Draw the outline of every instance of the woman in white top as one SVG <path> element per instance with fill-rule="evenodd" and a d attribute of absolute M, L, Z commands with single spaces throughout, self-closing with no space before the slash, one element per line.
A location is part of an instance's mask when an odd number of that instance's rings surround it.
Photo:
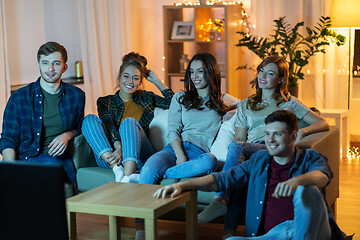
<path fill-rule="evenodd" d="M 215 170 L 217 166 L 217 160 L 215 156 L 210 153 L 210 148 L 220 128 L 223 115 L 230 109 L 223 101 L 223 96 L 220 89 L 221 76 L 216 61 L 215 57 L 208 53 L 198 53 L 190 61 L 185 74 L 185 91 L 176 93 L 171 102 L 169 110 L 168 129 L 168 138 L 170 143 L 164 149 L 150 157 L 146 162 L 141 171 L 139 183 L 146 184 L 157 184 L 164 178 L 179 178 L 200 176 L 208 174 Z"/>
<path fill-rule="evenodd" d="M 296 97 L 289 95 L 287 87 L 288 84 L 289 70 L 288 64 L 284 58 L 277 56 L 270 56 L 263 60 L 257 67 L 257 77 L 251 81 L 252 87 L 256 89 L 256 93 L 250 97 L 241 101 L 238 106 L 237 117 L 235 125 L 235 133 L 234 140 L 229 146 L 226 160 L 223 171 L 240 164 L 244 161 L 250 158 L 252 154 L 261 149 L 266 149 L 264 142 L 265 134 L 265 124 L 264 120 L 268 115 L 277 110 L 286 109 L 294 113 L 300 119 L 309 125 L 298 130 L 298 136 L 296 142 L 300 141 L 303 137 L 312 133 L 329 130 L 327 121 L 304 105 Z M 229 197 L 229 193 L 225 192 L 218 192 L 215 196 L 212 202 L 198 217 L 199 223 L 209 222 L 219 216 L 226 214 Z"/>
<path fill-rule="evenodd" d="M 229 108 L 222 100 L 230 96 L 221 94 L 221 77 L 215 57 L 208 53 L 200 53 L 193 56 L 189 63 L 185 73 L 185 79 L 184 83 L 185 91 L 176 93 L 171 102 L 169 110 L 168 127 L 168 138 L 170 143 L 162 150 L 151 156 L 145 163 L 141 171 L 139 184 L 157 184 L 164 178 L 179 178 L 200 176 L 208 174 L 215 170 L 217 166 L 217 160 L 215 156 L 210 153 L 210 148 L 220 128 L 223 115 L 229 110 L 235 107 L 238 102 L 234 101 Z M 136 223 L 137 223 L 136 240 L 144 239 L 143 222 L 137 218 Z"/>

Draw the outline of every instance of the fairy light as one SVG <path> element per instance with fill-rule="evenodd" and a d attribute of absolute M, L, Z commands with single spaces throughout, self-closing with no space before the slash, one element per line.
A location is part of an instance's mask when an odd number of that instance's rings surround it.
<path fill-rule="evenodd" d="M 249 20 L 249 17 L 244 6 L 243 0 L 236 1 L 210 0 L 212 1 L 208 0 L 205 3 L 205 5 L 210 6 L 214 5 L 217 6 L 238 5 L 240 5 L 240 14 L 239 18 L 240 18 L 238 26 L 240 28 L 239 30 L 243 32 L 250 33 L 251 29 L 255 29 L 256 26 L 251 24 Z M 183 2 L 178 2 L 174 3 L 174 6 L 179 6 L 177 7 L 186 6 L 201 6 L 200 2 L 198 1 L 193 1 L 191 2 L 186 0 Z M 204 39 L 203 41 L 208 41 L 207 39 L 205 40 L 205 36 L 204 31 L 203 33 L 198 34 L 199 39 Z M 201 37 L 200 38 L 200 34 L 203 36 Z M 237 22 L 234 23 L 237 24 Z M 224 30 L 219 30 L 222 31 Z"/>
<path fill-rule="evenodd" d="M 214 1 L 215 0 L 209 1 L 209 0 L 204 3 L 207 5 L 238 5 L 242 5 L 243 3 L 243 1 L 242 0 L 238 1 L 224 1 L 220 0 Z M 177 2 L 173 4 L 176 6 L 184 6 L 182 5 L 189 6 L 197 6 L 201 5 L 200 2 L 190 2 L 185 0 L 185 2 Z"/>

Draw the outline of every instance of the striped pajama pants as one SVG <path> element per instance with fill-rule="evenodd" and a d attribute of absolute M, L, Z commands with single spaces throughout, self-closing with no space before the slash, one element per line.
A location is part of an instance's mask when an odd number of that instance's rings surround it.
<path fill-rule="evenodd" d="M 153 148 L 150 142 L 145 133 L 140 125 L 135 119 L 131 118 L 126 118 L 121 122 L 119 129 L 120 139 L 121 137 L 123 159 L 122 163 L 129 161 L 136 161 L 139 171 L 141 169 L 145 162 L 154 152 Z M 110 168 L 110 167 L 105 161 L 100 158 L 101 155 L 108 151 L 114 151 L 114 149 L 110 143 L 104 126 L 100 118 L 92 114 L 88 114 L 84 119 L 82 126 L 82 132 L 85 138 L 91 147 L 94 153 L 96 161 L 99 167 Z"/>

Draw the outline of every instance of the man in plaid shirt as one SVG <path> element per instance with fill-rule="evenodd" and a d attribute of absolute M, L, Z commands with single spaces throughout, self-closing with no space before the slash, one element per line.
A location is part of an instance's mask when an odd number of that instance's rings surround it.
<path fill-rule="evenodd" d="M 61 76 L 67 69 L 67 51 L 63 46 L 55 42 L 47 42 L 39 48 L 37 56 L 38 64 L 41 76 L 36 81 L 18 90 L 10 96 L 4 112 L 2 132 L 0 142 L 0 151 L 4 160 L 25 160 L 29 162 L 34 162 L 50 164 L 62 164 L 71 182 L 76 187 L 75 169 L 71 158 L 67 151 L 68 141 L 78 135 L 81 129 L 81 124 L 84 116 L 85 94 L 81 89 L 61 81 Z"/>

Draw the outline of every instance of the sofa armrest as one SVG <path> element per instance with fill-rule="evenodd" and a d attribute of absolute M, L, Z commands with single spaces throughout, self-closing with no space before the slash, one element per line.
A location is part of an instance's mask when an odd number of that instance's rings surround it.
<path fill-rule="evenodd" d="M 339 136 L 339 132 L 338 128 L 334 126 L 330 126 L 330 130 L 309 135 L 299 142 L 296 146 L 302 149 L 307 148 L 311 148 L 315 150 L 321 154 L 327 157 L 330 166 L 333 172 L 333 178 L 330 183 L 326 188 L 326 195 L 327 201 L 329 205 L 333 205 L 339 196 L 339 165 L 340 159 Z"/>
<path fill-rule="evenodd" d="M 95 167 L 97 166 L 93 152 L 90 146 L 87 142 L 83 134 L 80 135 L 75 137 L 71 143 L 69 143 L 69 148 L 76 170 L 80 168 L 87 167 Z"/>

